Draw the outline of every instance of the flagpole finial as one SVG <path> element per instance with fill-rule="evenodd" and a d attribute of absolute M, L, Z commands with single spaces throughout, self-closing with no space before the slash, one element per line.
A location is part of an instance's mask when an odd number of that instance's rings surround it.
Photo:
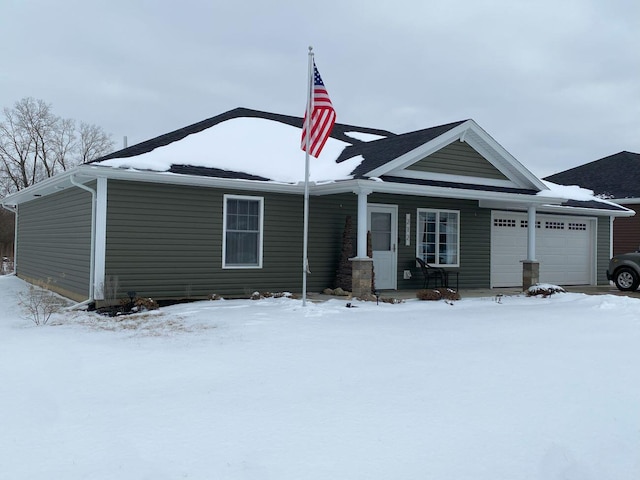
<path fill-rule="evenodd" d="M 313 49 L 313 47 L 311 46 L 308 47 L 309 52 L 311 52 Z"/>

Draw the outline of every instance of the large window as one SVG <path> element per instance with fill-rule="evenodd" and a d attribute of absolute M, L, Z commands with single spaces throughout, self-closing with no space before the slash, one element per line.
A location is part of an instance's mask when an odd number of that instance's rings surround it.
<path fill-rule="evenodd" d="M 263 201 L 262 197 L 241 196 L 233 195 L 224 195 L 223 268 L 261 268 L 262 263 Z"/>
<path fill-rule="evenodd" d="M 459 212 L 453 211 L 418 209 L 417 214 L 417 256 L 423 259 L 426 263 L 435 265 L 446 266 L 459 266 Z"/>

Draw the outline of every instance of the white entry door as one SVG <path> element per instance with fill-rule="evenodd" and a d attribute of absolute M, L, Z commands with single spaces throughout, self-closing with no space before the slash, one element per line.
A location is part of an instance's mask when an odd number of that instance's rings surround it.
<path fill-rule="evenodd" d="M 397 205 L 378 205 L 372 204 L 368 206 L 368 222 L 367 227 L 371 234 L 371 241 L 375 280 L 375 287 L 378 289 L 397 289 Z"/>

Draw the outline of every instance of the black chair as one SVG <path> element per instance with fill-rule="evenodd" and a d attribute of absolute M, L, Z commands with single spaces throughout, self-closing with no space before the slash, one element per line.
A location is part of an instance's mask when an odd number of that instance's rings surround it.
<path fill-rule="evenodd" d="M 420 258 L 416 256 L 416 260 L 420 266 L 424 277 L 424 281 L 423 288 L 429 288 L 430 279 L 433 278 L 434 280 L 434 288 L 438 286 L 438 279 L 442 288 L 446 285 L 446 274 L 444 269 L 439 267 L 433 267 L 429 265 Z"/>

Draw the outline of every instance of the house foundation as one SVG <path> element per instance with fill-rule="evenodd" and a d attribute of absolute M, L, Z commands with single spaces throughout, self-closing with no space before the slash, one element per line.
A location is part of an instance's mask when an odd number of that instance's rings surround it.
<path fill-rule="evenodd" d="M 522 280 L 523 291 L 528 290 L 532 286 L 539 283 L 539 262 L 537 261 L 526 260 L 522 262 L 523 264 L 523 282 Z"/>
<path fill-rule="evenodd" d="M 357 298 L 372 295 L 373 262 L 373 259 L 369 258 L 353 258 L 349 260 L 352 262 L 352 295 Z"/>

